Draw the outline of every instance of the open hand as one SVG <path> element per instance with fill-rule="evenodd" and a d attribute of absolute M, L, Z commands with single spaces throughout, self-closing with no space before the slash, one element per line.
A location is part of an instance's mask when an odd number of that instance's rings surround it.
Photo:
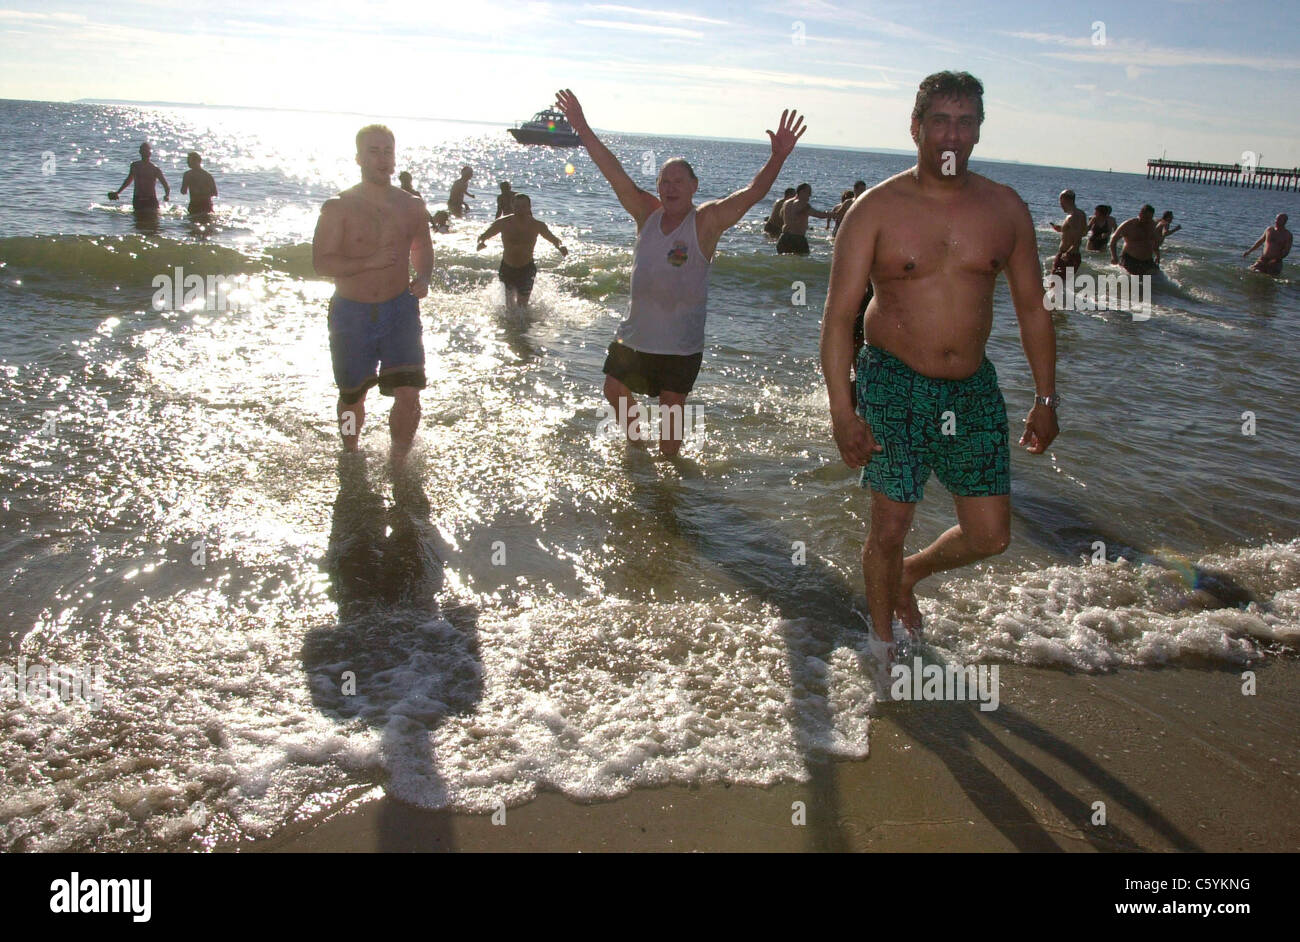
<path fill-rule="evenodd" d="M 575 94 L 569 89 L 564 89 L 556 92 L 556 105 L 565 116 L 576 133 L 581 133 L 589 129 L 583 110 Z"/>
<path fill-rule="evenodd" d="M 803 118 L 793 110 L 783 110 L 778 132 L 773 133 L 770 129 L 766 131 L 770 139 L 773 154 L 783 158 L 789 155 L 799 139 L 807 129 L 803 124 Z"/>

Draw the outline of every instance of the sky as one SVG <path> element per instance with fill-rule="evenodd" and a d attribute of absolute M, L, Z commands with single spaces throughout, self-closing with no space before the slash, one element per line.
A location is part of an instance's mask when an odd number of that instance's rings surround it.
<path fill-rule="evenodd" d="M 1149 157 L 1233 163 L 1252 153 L 1260 166 L 1300 167 L 1300 4 L 1292 0 L 1151 0 L 1044 2 L 1040 0 L 851 0 L 713 0 L 616 3 L 392 0 L 385 2 L 210 0 L 9 0 L 0 14 L 0 98 L 43 100 L 120 99 L 317 110 L 513 123 L 550 104 L 557 87 L 575 90 L 593 127 L 624 132 L 764 140 L 786 106 L 806 115 L 805 145 L 910 149 L 909 118 L 918 82 L 941 69 L 969 70 L 984 82 L 986 119 L 974 156 L 1055 166 L 1142 172 Z"/>

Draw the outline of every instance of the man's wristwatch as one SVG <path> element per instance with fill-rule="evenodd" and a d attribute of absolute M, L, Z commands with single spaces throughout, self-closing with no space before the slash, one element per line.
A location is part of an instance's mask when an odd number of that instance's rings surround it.
<path fill-rule="evenodd" d="M 1041 404 L 1046 406 L 1054 411 L 1058 409 L 1061 399 L 1060 395 L 1052 394 L 1047 396 L 1035 395 L 1035 405 Z"/>

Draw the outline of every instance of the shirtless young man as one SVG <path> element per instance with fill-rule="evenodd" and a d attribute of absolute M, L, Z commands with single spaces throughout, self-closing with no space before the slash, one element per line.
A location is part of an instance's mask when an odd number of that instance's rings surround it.
<path fill-rule="evenodd" d="M 1054 326 L 1044 296 L 1035 230 L 1028 208 L 1015 191 L 969 171 L 968 164 L 983 119 L 982 84 L 968 73 L 941 72 L 926 78 L 919 87 L 910 129 L 917 146 L 917 165 L 867 191 L 848 211 L 835 246 L 821 337 L 821 356 L 836 444 L 849 467 L 863 467 L 861 485 L 871 489 L 871 521 L 861 560 L 873 630 L 868 643 L 885 677 L 910 629 L 918 634 L 922 623 L 913 588 L 923 578 L 1003 552 L 1010 540 L 1010 457 L 1006 410 L 993 366 L 983 354 L 992 324 L 995 281 L 1006 273 L 1037 395 L 1019 442 L 1032 454 L 1042 454 L 1057 435 Z M 904 559 L 904 541 L 932 469 L 953 496 L 958 523 L 924 549 Z M 856 397 L 850 381 L 854 321 L 869 278 L 877 290 L 866 314 L 866 345 L 858 356 Z"/>
<path fill-rule="evenodd" d="M 764 232 L 769 236 L 779 237 L 782 231 L 781 212 L 785 203 L 795 196 L 795 188 L 789 187 L 785 189 L 783 197 L 775 202 L 772 211 L 764 225 Z"/>
<path fill-rule="evenodd" d="M 604 395 L 619 417 L 627 417 L 626 436 L 636 444 L 637 405 L 633 393 L 657 397 L 670 416 L 682 410 L 701 366 L 710 268 L 719 239 L 768 193 L 785 161 L 806 129 L 795 111 L 784 111 L 777 132 L 768 131 L 772 153 L 749 185 L 725 197 L 696 206 L 692 201 L 699 184 L 692 167 L 682 158 L 668 159 L 658 172 L 657 197 L 639 188 L 588 125 L 578 100 L 570 90 L 557 92 L 557 104 L 638 228 L 631 277 L 629 316 L 620 326 L 604 363 Z M 662 425 L 659 444 L 661 454 L 670 458 L 680 451 L 683 431 L 675 420 Z"/>
<path fill-rule="evenodd" d="M 218 194 L 217 186 L 211 174 L 201 167 L 201 156 L 192 150 L 187 156 L 187 162 L 190 169 L 182 176 L 181 193 L 190 195 L 188 215 L 195 216 L 213 213 L 213 200 Z"/>
<path fill-rule="evenodd" d="M 132 203 L 134 213 L 138 216 L 158 216 L 160 207 L 155 188 L 159 182 L 164 187 L 164 200 L 170 200 L 170 187 L 161 168 L 151 162 L 151 145 L 146 142 L 139 146 L 140 159 L 131 163 L 127 177 L 119 189 L 109 194 L 110 199 L 115 200 L 128 185 L 134 183 Z"/>
<path fill-rule="evenodd" d="M 568 251 L 546 225 L 532 215 L 530 197 L 524 194 L 514 194 L 513 213 L 498 218 L 478 238 L 476 249 L 483 250 L 487 240 L 500 233 L 503 245 L 503 259 L 499 269 L 499 278 L 505 286 L 508 307 L 527 306 L 537 272 L 534 256 L 535 244 L 539 236 L 552 243 L 564 257 Z"/>
<path fill-rule="evenodd" d="M 1277 276 L 1281 273 L 1282 262 L 1292 249 L 1293 235 L 1286 227 L 1289 215 L 1281 214 L 1276 217 L 1274 226 L 1270 227 L 1242 256 L 1247 257 L 1264 243 L 1265 247 L 1259 259 L 1251 266 L 1250 270 L 1260 273 Z"/>
<path fill-rule="evenodd" d="M 1109 244 L 1112 263 L 1119 264 L 1129 273 L 1135 275 L 1151 275 L 1158 271 L 1158 266 L 1154 258 L 1159 242 L 1159 237 L 1154 220 L 1154 208 L 1148 204 L 1142 207 L 1138 216 L 1128 219 L 1117 228 L 1111 237 Z M 1117 254 L 1117 244 L 1121 239 L 1125 242 L 1122 262 Z"/>
<path fill-rule="evenodd" d="M 805 182 L 798 185 L 794 199 L 787 200 L 782 209 L 783 231 L 777 243 L 777 254 L 788 254 L 809 255 L 810 250 L 806 237 L 810 216 L 829 220 L 833 214 L 812 208 L 809 202 L 812 192 L 812 186 Z"/>
<path fill-rule="evenodd" d="M 474 198 L 474 194 L 468 192 L 467 188 L 473 175 L 472 167 L 464 166 L 458 179 L 452 183 L 448 200 L 448 210 L 457 217 L 463 217 L 468 210 L 465 200 L 469 198 Z"/>
<path fill-rule="evenodd" d="M 1166 211 L 1162 215 L 1160 220 L 1156 223 L 1157 241 L 1154 259 L 1157 265 L 1161 263 L 1161 256 L 1160 249 L 1167 237 L 1180 230 L 1182 225 L 1173 225 L 1174 212 Z"/>
<path fill-rule="evenodd" d="M 419 392 L 426 384 L 418 299 L 426 297 L 434 260 L 424 201 L 390 184 L 396 158 L 393 132 L 381 125 L 368 125 L 356 134 L 357 158 L 363 181 L 323 204 L 313 239 L 313 265 L 317 274 L 335 278 L 336 292 L 329 305 L 329 335 L 334 374 L 339 390 L 337 412 L 345 451 L 356 452 L 365 415 L 364 398 L 370 386 L 378 384 L 381 394 L 395 397 L 390 415 L 391 459 L 395 470 L 402 469 L 413 443 L 420 416 Z M 417 272 L 411 279 L 408 264 Z"/>
<path fill-rule="evenodd" d="M 1052 223 L 1052 228 L 1061 234 L 1059 249 L 1054 259 L 1050 274 L 1065 279 L 1067 270 L 1077 273 L 1081 263 L 1080 245 L 1086 230 L 1086 218 L 1084 213 L 1076 207 L 1076 197 L 1073 190 L 1067 189 L 1060 194 L 1059 201 L 1062 210 L 1067 214 L 1065 220 L 1060 224 Z"/>

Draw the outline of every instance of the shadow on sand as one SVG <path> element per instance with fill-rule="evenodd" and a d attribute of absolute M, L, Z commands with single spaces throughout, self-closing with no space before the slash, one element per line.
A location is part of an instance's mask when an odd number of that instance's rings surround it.
<path fill-rule="evenodd" d="M 340 486 L 333 513 L 327 567 L 339 613 L 337 625 L 308 632 L 302 648 L 302 662 L 318 710 L 344 725 L 359 719 L 381 730 L 382 763 L 387 776 L 380 814 L 378 850 L 455 850 L 451 813 L 443 810 L 450 797 L 432 749 L 432 733 L 447 716 L 472 713 L 482 694 L 482 671 L 478 648 L 476 610 L 457 606 L 441 611 L 436 598 L 444 583 L 438 536 L 430 521 L 430 506 L 420 481 L 411 476 L 394 483 L 394 504 L 388 509 L 370 484 L 362 455 L 348 455 L 339 459 Z"/>

